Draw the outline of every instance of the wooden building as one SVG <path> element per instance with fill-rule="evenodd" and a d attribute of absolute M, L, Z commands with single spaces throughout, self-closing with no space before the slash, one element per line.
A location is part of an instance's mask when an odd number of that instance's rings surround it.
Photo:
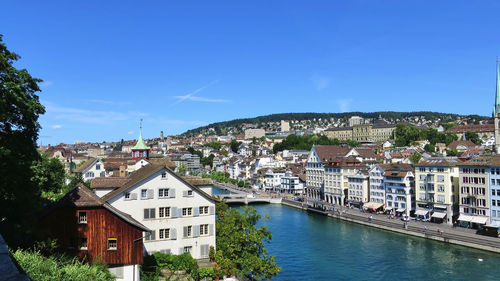
<path fill-rule="evenodd" d="M 108 264 L 111 272 L 117 276 L 117 280 L 139 280 L 139 270 L 138 265 L 143 263 L 143 231 L 151 231 L 127 214 L 116 209 L 101 199 L 85 186 L 80 184 L 55 203 L 41 221 L 41 226 L 48 231 L 52 238 L 57 238 L 60 247 L 69 254 L 92 262 L 98 257 Z"/>

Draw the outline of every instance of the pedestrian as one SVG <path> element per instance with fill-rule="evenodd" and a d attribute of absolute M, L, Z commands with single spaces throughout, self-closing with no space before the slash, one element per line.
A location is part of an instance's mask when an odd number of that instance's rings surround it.
<path fill-rule="evenodd" d="M 427 227 L 428 226 L 424 225 L 424 233 L 428 232 L 427 231 Z"/>

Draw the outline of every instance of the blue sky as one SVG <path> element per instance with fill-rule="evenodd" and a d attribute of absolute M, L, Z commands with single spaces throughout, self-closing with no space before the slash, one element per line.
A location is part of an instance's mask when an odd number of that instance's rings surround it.
<path fill-rule="evenodd" d="M 2 2 L 0 31 L 8 48 L 22 56 L 17 66 L 27 68 L 31 74 L 44 80 L 40 97 L 48 112 L 40 118 L 43 128 L 40 133 L 43 143 L 55 143 L 80 141 L 112 141 L 137 138 L 140 117 L 144 119 L 144 134 L 146 138 L 158 137 L 161 130 L 170 135 L 213 122 L 284 112 L 403 111 L 425 110 L 466 114 L 490 115 L 494 100 L 495 78 L 495 57 L 500 54 L 500 41 L 498 20 L 499 2 L 495 1 L 191 1 L 10 1 Z"/>

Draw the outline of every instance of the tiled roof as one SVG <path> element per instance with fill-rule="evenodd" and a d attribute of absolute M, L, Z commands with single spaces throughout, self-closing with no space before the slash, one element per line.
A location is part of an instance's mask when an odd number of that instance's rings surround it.
<path fill-rule="evenodd" d="M 323 163 L 327 163 L 338 157 L 342 157 L 346 155 L 350 150 L 351 149 L 347 146 L 331 145 L 315 145 L 314 148 L 319 157 Z"/>
<path fill-rule="evenodd" d="M 162 165 L 166 166 L 170 168 L 175 168 L 176 166 L 176 164 L 168 157 L 164 157 L 162 158 L 151 158 L 147 160 L 147 161 L 151 163 L 151 164 Z"/>
<path fill-rule="evenodd" d="M 450 143 L 447 147 L 449 149 L 453 150 L 455 149 L 460 145 L 464 146 L 468 148 L 476 147 L 477 145 L 471 141 L 469 140 L 464 140 L 466 141 L 461 140 L 459 141 L 454 141 Z"/>
<path fill-rule="evenodd" d="M 75 172 L 80 173 L 82 173 L 84 171 L 93 164 L 96 160 L 96 158 L 91 157 L 83 163 L 82 166 L 78 167 Z"/>
<path fill-rule="evenodd" d="M 194 186 L 204 186 L 213 185 L 213 183 L 212 179 L 208 178 L 204 178 L 196 176 L 183 176 L 182 178 L 187 182 Z"/>
<path fill-rule="evenodd" d="M 378 165 L 382 170 L 387 171 L 412 171 L 413 169 L 413 167 L 409 164 L 399 163 L 395 163 L 397 164 L 378 164 Z"/>
<path fill-rule="evenodd" d="M 500 155 L 496 155 L 492 156 L 481 156 L 473 158 L 467 161 L 460 164 L 460 166 L 494 166 L 496 167 L 500 166 Z"/>
<path fill-rule="evenodd" d="M 448 129 L 446 132 L 453 133 L 463 133 L 469 131 L 470 131 L 478 133 L 494 132 L 494 124 L 479 124 L 475 125 L 460 125 L 454 126 Z"/>
<path fill-rule="evenodd" d="M 427 160 L 419 163 L 415 165 L 417 166 L 456 166 L 464 162 L 455 157 L 440 157 L 438 158 L 430 158 Z"/>
<path fill-rule="evenodd" d="M 129 177 L 99 177 L 91 180 L 91 187 L 96 189 L 105 188 L 118 188 L 122 186 L 131 179 L 127 178 Z"/>

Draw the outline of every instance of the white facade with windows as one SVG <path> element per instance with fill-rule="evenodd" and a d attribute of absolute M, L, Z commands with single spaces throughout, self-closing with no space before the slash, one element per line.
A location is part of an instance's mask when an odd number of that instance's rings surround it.
<path fill-rule="evenodd" d="M 158 251 L 166 253 L 179 254 L 190 252 L 195 259 L 208 258 L 209 246 L 215 246 L 215 202 L 210 196 L 199 189 L 187 183 L 167 168 L 155 169 L 150 175 L 130 186 L 125 186 L 107 195 L 103 198 L 114 207 L 129 214 L 135 219 L 150 229 L 152 233 L 144 233 L 144 250 L 150 254 Z M 149 164 L 147 168 L 152 169 Z"/>
<path fill-rule="evenodd" d="M 298 195 L 303 193 L 304 185 L 300 181 L 299 177 L 293 176 L 291 171 L 287 171 L 283 177 L 281 177 L 281 182 L 280 189 L 282 193 L 294 194 Z"/>
<path fill-rule="evenodd" d="M 414 176 L 413 171 L 386 171 L 384 174 L 384 180 L 387 206 L 386 209 L 392 209 L 394 213 L 407 215 L 410 216 L 410 212 L 414 210 L 415 206 Z"/>
<path fill-rule="evenodd" d="M 279 190 L 281 185 L 281 178 L 285 176 L 285 171 L 283 170 L 278 170 L 268 169 L 265 175 L 265 188 L 269 190 Z"/>
<path fill-rule="evenodd" d="M 384 179 L 384 170 L 378 165 L 373 166 L 369 171 L 369 201 L 377 203 L 384 204 L 386 203 L 385 198 L 385 187 L 383 179 Z"/>
<path fill-rule="evenodd" d="M 90 159 L 86 161 L 92 161 L 92 163 L 87 167 L 83 170 L 81 172 L 83 180 L 84 181 L 89 181 L 97 177 L 105 177 L 106 171 L 105 173 L 104 164 L 101 159 Z"/>

